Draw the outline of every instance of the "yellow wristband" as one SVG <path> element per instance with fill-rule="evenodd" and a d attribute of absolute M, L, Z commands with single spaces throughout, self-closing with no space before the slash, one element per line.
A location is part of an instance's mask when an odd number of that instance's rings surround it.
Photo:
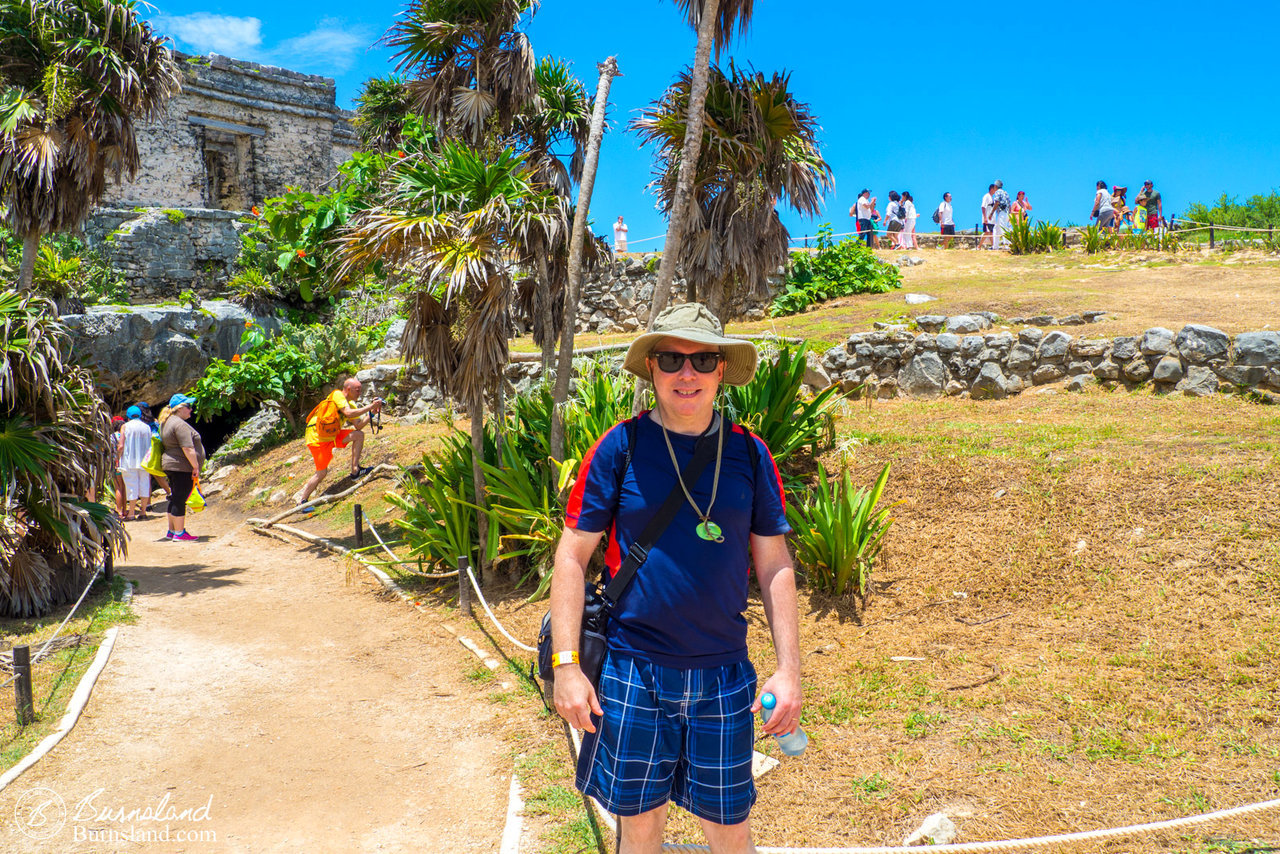
<path fill-rule="evenodd" d="M 553 668 L 570 663 L 575 664 L 579 663 L 579 653 L 576 651 L 563 651 L 555 653 L 552 657 L 552 662 Z"/>

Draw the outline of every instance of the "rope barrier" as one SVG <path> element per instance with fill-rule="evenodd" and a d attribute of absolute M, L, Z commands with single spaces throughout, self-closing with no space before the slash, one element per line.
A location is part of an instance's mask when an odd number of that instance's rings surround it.
<path fill-rule="evenodd" d="M 50 645 L 60 634 L 84 600 L 89 590 L 103 570 L 103 566 L 98 566 L 94 574 L 86 585 L 80 596 L 51 638 L 47 640 L 41 648 L 31 659 L 32 667 L 43 658 Z"/>
<path fill-rule="evenodd" d="M 1180 222 L 1200 226 L 1204 229 L 1212 228 L 1216 230 L 1258 233 L 1263 232 L 1270 232 L 1275 226 L 1250 227 L 1242 226 L 1234 226 L 1202 222 L 1175 217 L 1170 220 L 1172 222 Z"/>
<path fill-rule="evenodd" d="M 1145 824 L 1050 836 L 1000 841 L 929 846 L 927 850 L 943 854 L 976 854 L 1053 846 L 1140 834 L 1163 830 L 1169 830 L 1280 808 L 1280 799 L 1215 812 Z M 756 850 L 762 854 L 898 854 L 911 849 L 898 846 L 798 848 L 757 846 Z M 710 849 L 703 845 L 664 843 L 663 851 L 706 852 Z"/>
<path fill-rule="evenodd" d="M 502 635 L 523 651 L 530 652 L 537 652 L 536 648 L 524 644 L 511 635 L 495 616 L 481 591 L 469 564 L 466 568 L 466 573 L 473 589 L 476 593 L 486 614 Z"/>
<path fill-rule="evenodd" d="M 399 558 L 380 537 L 372 521 L 366 518 L 369 528 L 384 551 L 399 565 L 412 575 L 430 580 L 444 580 L 456 578 L 458 573 L 456 569 L 446 573 L 433 574 L 421 572 Z"/>

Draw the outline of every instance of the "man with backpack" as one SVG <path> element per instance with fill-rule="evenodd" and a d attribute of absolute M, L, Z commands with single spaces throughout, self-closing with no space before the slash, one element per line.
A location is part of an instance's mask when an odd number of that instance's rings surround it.
<path fill-rule="evenodd" d="M 353 405 L 360 397 L 362 385 L 356 378 L 348 378 L 341 389 L 334 391 L 317 405 L 308 416 L 306 428 L 306 443 L 314 458 L 315 472 L 294 498 L 295 504 L 304 504 L 326 476 L 336 448 L 352 447 L 351 477 L 356 478 L 368 473 L 372 468 L 360 466 L 364 438 L 363 427 L 369 424 L 372 413 L 381 412 L 382 399 L 376 399 L 366 406 L 357 408 Z"/>
<path fill-rule="evenodd" d="M 993 248 L 999 250 L 1008 247 L 1008 242 L 1004 236 L 1010 225 L 1010 213 L 1011 203 L 1008 193 L 1003 190 L 1002 180 L 997 180 L 994 184 L 994 190 L 991 203 L 991 217 L 993 229 Z"/>
<path fill-rule="evenodd" d="M 755 717 L 765 691 L 777 698 L 763 732 L 774 736 L 796 730 L 802 702 L 795 575 L 785 539 L 788 530 L 781 480 L 769 450 L 760 439 L 715 411 L 720 383 L 743 385 L 753 378 L 758 356 L 751 341 L 724 337 L 718 319 L 702 305 L 691 303 L 669 308 L 629 348 L 623 367 L 653 384 L 656 408 L 612 427 L 585 455 L 566 508 L 566 524 L 556 553 L 550 609 L 555 709 L 569 724 L 586 732 L 577 768 L 576 786 L 618 816 L 621 854 L 657 854 L 671 801 L 697 816 L 713 852 L 753 852 L 749 816 L 756 794 L 751 772 Z M 607 532 L 606 577 L 628 579 L 608 613 L 603 664 L 596 685 L 580 666 L 579 645 L 587 565 Z M 750 571 L 754 569 L 773 639 L 777 668 L 759 687 L 747 650 L 747 611 Z"/>

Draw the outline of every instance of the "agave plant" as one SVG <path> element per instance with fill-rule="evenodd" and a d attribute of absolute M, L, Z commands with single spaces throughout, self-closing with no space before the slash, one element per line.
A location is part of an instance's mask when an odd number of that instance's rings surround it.
<path fill-rule="evenodd" d="M 1005 233 L 1005 237 L 1009 242 L 1009 249 L 1011 254 L 1018 255 L 1029 254 L 1038 250 L 1033 234 L 1030 218 L 1026 216 L 1015 216 L 1010 219 L 1009 225 Z"/>
<path fill-rule="evenodd" d="M 776 462 L 780 463 L 804 447 L 830 444 L 834 437 L 834 420 L 830 411 L 837 401 L 838 385 L 826 389 L 810 400 L 805 400 L 801 394 L 806 368 L 806 346 L 795 349 L 785 347 L 779 350 L 776 359 L 762 359 L 751 382 L 743 386 L 725 388 L 725 401 L 729 416 L 758 435 L 770 450 Z"/>
<path fill-rule="evenodd" d="M 0 326 L 4 326 L 0 368 L 0 481 L 3 491 L 3 520 L 0 524 L 0 612 L 18 617 L 44 614 L 81 587 L 87 567 L 95 566 L 109 549 L 124 550 L 125 532 L 118 518 L 94 497 L 115 468 L 109 409 L 96 390 L 89 371 L 70 362 L 71 340 L 48 299 L 6 290 L 0 293 Z"/>
<path fill-rule="evenodd" d="M 793 529 L 792 539 L 797 563 L 806 573 L 810 584 L 816 588 L 837 595 L 853 593 L 865 598 L 870 573 L 891 524 L 888 507 L 875 509 L 887 483 L 890 466 L 886 464 L 870 489 L 854 489 L 847 469 L 836 479 L 829 479 L 824 469 L 820 469 L 817 487 L 786 506 L 787 518 Z"/>

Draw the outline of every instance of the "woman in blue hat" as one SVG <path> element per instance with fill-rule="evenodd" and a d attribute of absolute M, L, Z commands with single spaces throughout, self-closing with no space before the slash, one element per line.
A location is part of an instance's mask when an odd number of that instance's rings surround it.
<path fill-rule="evenodd" d="M 186 502 L 199 483 L 199 471 L 205 460 L 205 453 L 200 435 L 188 422 L 196 399 L 180 393 L 174 395 L 169 402 L 170 416 L 164 421 L 161 432 L 164 449 L 161 466 L 169 480 L 171 488 L 168 505 L 168 531 L 165 538 L 177 542 L 193 542 L 199 539 L 185 530 Z"/>

